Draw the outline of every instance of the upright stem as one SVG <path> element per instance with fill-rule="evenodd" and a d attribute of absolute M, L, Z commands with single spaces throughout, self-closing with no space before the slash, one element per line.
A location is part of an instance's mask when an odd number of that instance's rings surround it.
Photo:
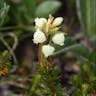
<path fill-rule="evenodd" d="M 43 44 L 39 44 L 38 56 L 38 60 L 41 67 L 43 67 L 44 57 L 43 53 L 42 52 L 42 48 Z"/>
<path fill-rule="evenodd" d="M 42 52 L 42 46 L 45 44 L 39 44 L 38 57 L 38 59 L 40 66 L 45 68 L 46 70 L 47 71 L 50 65 L 49 62 L 50 64 L 50 60 L 47 58 L 45 58 L 43 53 Z"/>
<path fill-rule="evenodd" d="M 48 59 L 45 58 L 42 52 L 42 46 L 45 44 L 39 44 L 38 57 L 39 62 L 40 66 L 41 67 L 42 67 L 48 76 L 48 80 L 50 85 L 50 89 L 52 90 L 53 94 L 52 96 L 57 96 L 56 92 L 55 91 L 54 81 L 52 77 L 51 76 L 51 72 L 50 75 L 48 71 L 51 69 L 49 68 L 53 66 L 50 65 L 52 65 L 52 61 L 51 58 L 46 58 Z"/>

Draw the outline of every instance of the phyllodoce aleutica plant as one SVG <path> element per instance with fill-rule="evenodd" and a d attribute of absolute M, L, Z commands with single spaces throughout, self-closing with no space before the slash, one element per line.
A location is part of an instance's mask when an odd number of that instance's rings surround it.
<path fill-rule="evenodd" d="M 27 96 L 31 95 L 30 96 L 32 95 L 37 96 L 64 96 L 66 95 L 62 95 L 61 89 L 62 90 L 61 84 L 60 84 L 58 75 L 59 73 L 57 69 L 52 65 L 54 65 L 53 62 L 51 55 L 53 55 L 55 51 L 56 47 L 55 49 L 54 45 L 63 46 L 65 41 L 65 36 L 64 32 L 60 31 L 60 26 L 63 21 L 63 18 L 61 17 L 54 18 L 53 16 L 49 15 L 49 16 L 48 20 L 44 18 L 36 18 L 35 20 L 35 24 L 36 32 L 34 32 L 33 39 L 33 41 L 34 43 L 39 45 L 38 54 L 39 66 L 38 70 L 39 68 L 38 73 L 33 80 L 33 81 L 32 85 L 30 89 L 32 91 L 28 92 L 31 93 Z M 41 87 L 37 85 L 41 85 L 40 84 L 43 86 L 44 87 Z M 39 87 L 35 87 L 37 86 L 38 86 Z M 43 88 L 43 92 L 42 90 Z M 38 94 L 40 95 L 37 95 Z"/>

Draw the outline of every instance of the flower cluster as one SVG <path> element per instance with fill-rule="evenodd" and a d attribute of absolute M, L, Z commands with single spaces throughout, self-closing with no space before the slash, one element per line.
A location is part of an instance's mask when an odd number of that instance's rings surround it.
<path fill-rule="evenodd" d="M 59 46 L 63 46 L 64 45 L 65 37 L 64 33 L 59 31 L 60 27 L 61 22 L 62 24 L 63 18 L 62 17 L 58 17 L 54 19 L 54 16 L 53 18 L 50 14 L 48 20 L 44 18 L 36 18 L 35 21 L 35 25 L 36 31 L 33 36 L 33 42 L 37 44 L 41 43 L 45 44 L 42 46 L 42 51 L 44 55 L 46 58 L 54 53 L 55 49 L 52 45 L 53 43 L 59 45 Z"/>

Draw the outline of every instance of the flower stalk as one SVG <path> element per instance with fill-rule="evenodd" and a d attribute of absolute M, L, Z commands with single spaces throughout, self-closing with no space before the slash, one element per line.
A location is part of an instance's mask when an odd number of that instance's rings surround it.
<path fill-rule="evenodd" d="M 57 86 L 55 85 L 56 83 L 53 77 L 52 78 L 53 72 L 54 69 L 52 69 L 54 65 L 53 62 L 52 58 L 49 56 L 53 55 L 54 51 L 55 53 L 55 48 L 54 46 L 55 44 L 59 46 L 63 46 L 64 45 L 65 37 L 64 33 L 60 31 L 59 32 L 60 26 L 61 22 L 62 24 L 63 18 L 61 17 L 57 17 L 55 20 L 50 14 L 48 20 L 44 18 L 36 18 L 35 21 L 35 25 L 36 31 L 33 36 L 33 41 L 35 44 L 39 44 L 38 55 L 38 60 L 40 65 L 40 69 L 41 71 L 40 70 L 39 74 L 41 72 L 41 75 L 42 73 L 41 70 L 42 72 L 43 70 L 44 74 L 46 74 L 47 81 L 45 79 L 45 82 L 50 82 L 48 84 L 49 88 L 50 87 L 52 94 L 52 96 L 57 96 L 57 93 L 55 87 Z M 42 78 L 44 78 L 43 76 Z"/>

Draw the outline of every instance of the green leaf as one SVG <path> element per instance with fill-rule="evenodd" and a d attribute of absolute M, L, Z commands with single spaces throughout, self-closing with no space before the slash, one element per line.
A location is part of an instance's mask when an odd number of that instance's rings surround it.
<path fill-rule="evenodd" d="M 62 54 L 68 51 L 71 51 L 79 55 L 83 55 L 83 56 L 87 55 L 88 57 L 88 49 L 82 44 L 75 44 L 71 45 L 61 49 L 61 50 L 56 51 L 52 56 L 53 56 L 57 55 Z"/>
<path fill-rule="evenodd" d="M 90 61 L 93 61 L 96 65 L 96 50 L 95 52 L 96 48 L 90 55 Z"/>
<path fill-rule="evenodd" d="M 39 17 L 48 17 L 50 13 L 51 14 L 53 15 L 60 7 L 61 5 L 62 4 L 58 1 L 44 1 L 46 2 L 42 2 L 37 8 L 35 15 Z"/>
<path fill-rule="evenodd" d="M 2 26 L 5 22 L 5 20 L 7 16 L 7 14 L 9 10 L 9 5 L 6 5 L 6 3 L 3 3 L 3 5 L 1 9 L 0 10 L 0 26 Z"/>
<path fill-rule="evenodd" d="M 79 14 L 78 14 L 82 22 L 80 23 L 82 23 L 87 35 L 90 36 L 94 36 L 92 35 L 96 34 L 96 0 L 77 0 L 77 9 Z"/>
<path fill-rule="evenodd" d="M 26 0 L 22 0 L 23 3 L 26 9 L 27 13 L 29 16 L 30 17 L 32 18 L 34 15 L 36 7 L 36 0 L 29 0 L 31 1 Z"/>

